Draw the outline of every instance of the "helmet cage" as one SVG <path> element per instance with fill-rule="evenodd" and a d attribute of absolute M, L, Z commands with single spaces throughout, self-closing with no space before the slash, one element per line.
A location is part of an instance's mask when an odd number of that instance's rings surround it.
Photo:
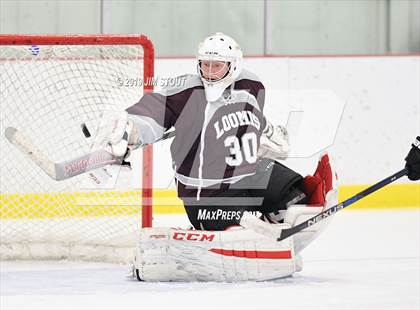
<path fill-rule="evenodd" d="M 214 73 L 208 74 L 207 75 L 207 79 L 204 75 L 204 74 L 203 70 L 201 66 L 203 60 L 199 58 L 197 65 L 197 70 L 201 78 L 205 80 L 207 82 L 205 83 L 213 84 L 223 80 L 231 73 L 231 62 L 229 61 L 224 60 L 224 66 L 218 71 Z M 218 73 L 226 68 L 227 65 L 227 70 L 225 74 L 222 77 L 214 79 L 211 77 L 217 75 Z M 210 60 L 208 61 L 213 62 L 217 61 L 221 62 L 221 60 Z"/>
<path fill-rule="evenodd" d="M 201 43 L 199 44 L 196 67 L 197 67 L 197 72 L 201 79 L 204 87 L 206 98 L 208 102 L 214 102 L 222 95 L 226 88 L 234 84 L 235 81 L 242 71 L 242 52 L 238 44 L 231 38 L 221 33 L 216 33 L 216 34 L 207 38 Z M 222 78 L 212 79 L 212 74 L 207 74 L 205 79 L 201 65 L 203 61 L 212 61 L 210 62 L 221 61 L 227 63 L 228 69 Z M 209 71 L 211 73 L 211 67 Z"/>

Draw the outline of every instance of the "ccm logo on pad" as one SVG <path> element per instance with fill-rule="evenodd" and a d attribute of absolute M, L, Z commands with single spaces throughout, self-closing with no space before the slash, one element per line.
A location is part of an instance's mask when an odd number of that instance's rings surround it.
<path fill-rule="evenodd" d="M 215 234 L 190 233 L 180 232 L 174 232 L 172 236 L 173 239 L 176 240 L 180 240 L 199 241 L 213 241 Z"/>

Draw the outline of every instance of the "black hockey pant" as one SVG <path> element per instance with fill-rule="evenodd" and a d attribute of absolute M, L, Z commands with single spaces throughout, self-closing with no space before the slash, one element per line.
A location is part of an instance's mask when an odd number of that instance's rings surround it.
<path fill-rule="evenodd" d="M 217 188 L 213 187 L 200 189 L 199 200 L 197 200 L 197 193 L 198 189 L 194 188 L 188 187 L 180 183 L 178 185 L 178 195 L 182 199 L 191 224 L 197 229 L 202 230 L 224 230 L 229 227 L 234 225 L 238 225 L 244 211 L 259 212 L 264 216 L 284 210 L 291 204 L 305 201 L 305 194 L 298 188 L 303 179 L 301 175 L 281 164 L 275 161 L 263 158 L 259 162 L 257 171 L 254 175 L 244 178 L 238 182 L 233 184 L 219 184 Z"/>

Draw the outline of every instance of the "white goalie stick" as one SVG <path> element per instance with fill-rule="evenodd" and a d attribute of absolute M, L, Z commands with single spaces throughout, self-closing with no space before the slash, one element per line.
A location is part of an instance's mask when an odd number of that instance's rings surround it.
<path fill-rule="evenodd" d="M 118 157 L 103 149 L 99 150 L 71 159 L 61 162 L 54 162 L 47 157 L 30 139 L 17 129 L 12 127 L 7 127 L 4 134 L 8 141 L 14 145 L 18 149 L 27 156 L 49 176 L 55 180 L 59 181 L 67 179 L 110 164 L 122 165 L 125 156 Z M 172 131 L 164 134 L 164 136 L 160 139 L 158 141 L 169 138 L 174 136 L 176 132 Z M 123 139 L 127 140 L 128 138 L 125 133 Z"/>
<path fill-rule="evenodd" d="M 30 139 L 17 129 L 9 126 L 5 131 L 5 135 L 8 141 L 14 145 L 18 149 L 27 156 L 49 176 L 57 181 L 64 180 L 100 167 L 111 164 L 121 164 L 124 157 L 117 157 L 103 149 L 75 158 L 61 162 L 54 162 L 47 157 Z"/>

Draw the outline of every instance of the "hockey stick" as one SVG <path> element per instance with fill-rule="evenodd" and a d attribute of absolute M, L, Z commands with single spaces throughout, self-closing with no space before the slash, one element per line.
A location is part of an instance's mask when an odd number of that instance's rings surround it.
<path fill-rule="evenodd" d="M 123 160 L 123 156 L 118 158 L 104 149 L 100 150 L 75 158 L 61 162 L 54 162 L 47 157 L 44 153 L 40 151 L 34 143 L 20 131 L 12 127 L 8 127 L 5 131 L 5 135 L 8 141 L 25 154 L 46 173 L 52 178 L 58 181 L 70 178 L 77 175 L 111 164 L 121 164 Z"/>
<path fill-rule="evenodd" d="M 407 168 L 405 168 L 384 179 L 362 191 L 349 198 L 338 204 L 303 222 L 291 228 L 287 229 L 281 231 L 280 235 L 277 239 L 278 242 L 285 239 L 292 235 L 293 235 L 302 230 L 308 228 L 321 221 L 365 197 L 389 184 L 402 177 L 408 174 Z"/>
<path fill-rule="evenodd" d="M 114 173 L 110 173 L 110 170 L 105 167 L 100 167 L 86 174 L 86 175 L 90 181 L 90 185 L 96 188 L 102 189 L 110 185 L 110 180 L 114 177 Z M 84 134 L 85 138 L 91 138 L 92 136 L 91 131 L 86 123 L 82 123 L 81 126 L 82 133 Z M 154 142 L 156 142 L 170 138 L 176 135 L 174 130 L 172 131 L 165 132 L 163 136 L 158 140 Z M 124 159 L 121 163 L 121 166 L 126 166 L 131 168 L 131 164 L 129 161 L 125 161 L 125 159 L 129 153 L 125 154 Z M 116 182 L 116 179 L 113 181 Z"/>
<path fill-rule="evenodd" d="M 409 171 L 405 168 L 371 186 L 340 203 L 293 227 L 280 230 L 273 225 L 265 222 L 249 214 L 245 214 L 241 220 L 240 224 L 244 227 L 255 231 L 269 237 L 275 237 L 277 241 L 281 241 L 305 229 L 310 227 L 323 220 L 333 215 L 339 211 L 367 196 L 389 184 L 406 175 Z"/>
<path fill-rule="evenodd" d="M 17 129 L 12 127 L 7 127 L 5 131 L 5 136 L 9 142 L 13 144 L 18 149 L 25 154 L 49 176 L 55 180 L 59 181 L 67 179 L 110 164 L 122 164 L 124 160 L 124 156 L 116 156 L 104 149 L 99 150 L 62 162 L 54 162 L 47 157 L 30 139 Z M 175 136 L 175 131 L 168 131 L 157 142 Z M 90 137 L 90 133 L 84 123 L 82 126 L 82 130 L 86 137 Z M 126 135 L 124 135 L 123 139 L 127 139 Z"/>

